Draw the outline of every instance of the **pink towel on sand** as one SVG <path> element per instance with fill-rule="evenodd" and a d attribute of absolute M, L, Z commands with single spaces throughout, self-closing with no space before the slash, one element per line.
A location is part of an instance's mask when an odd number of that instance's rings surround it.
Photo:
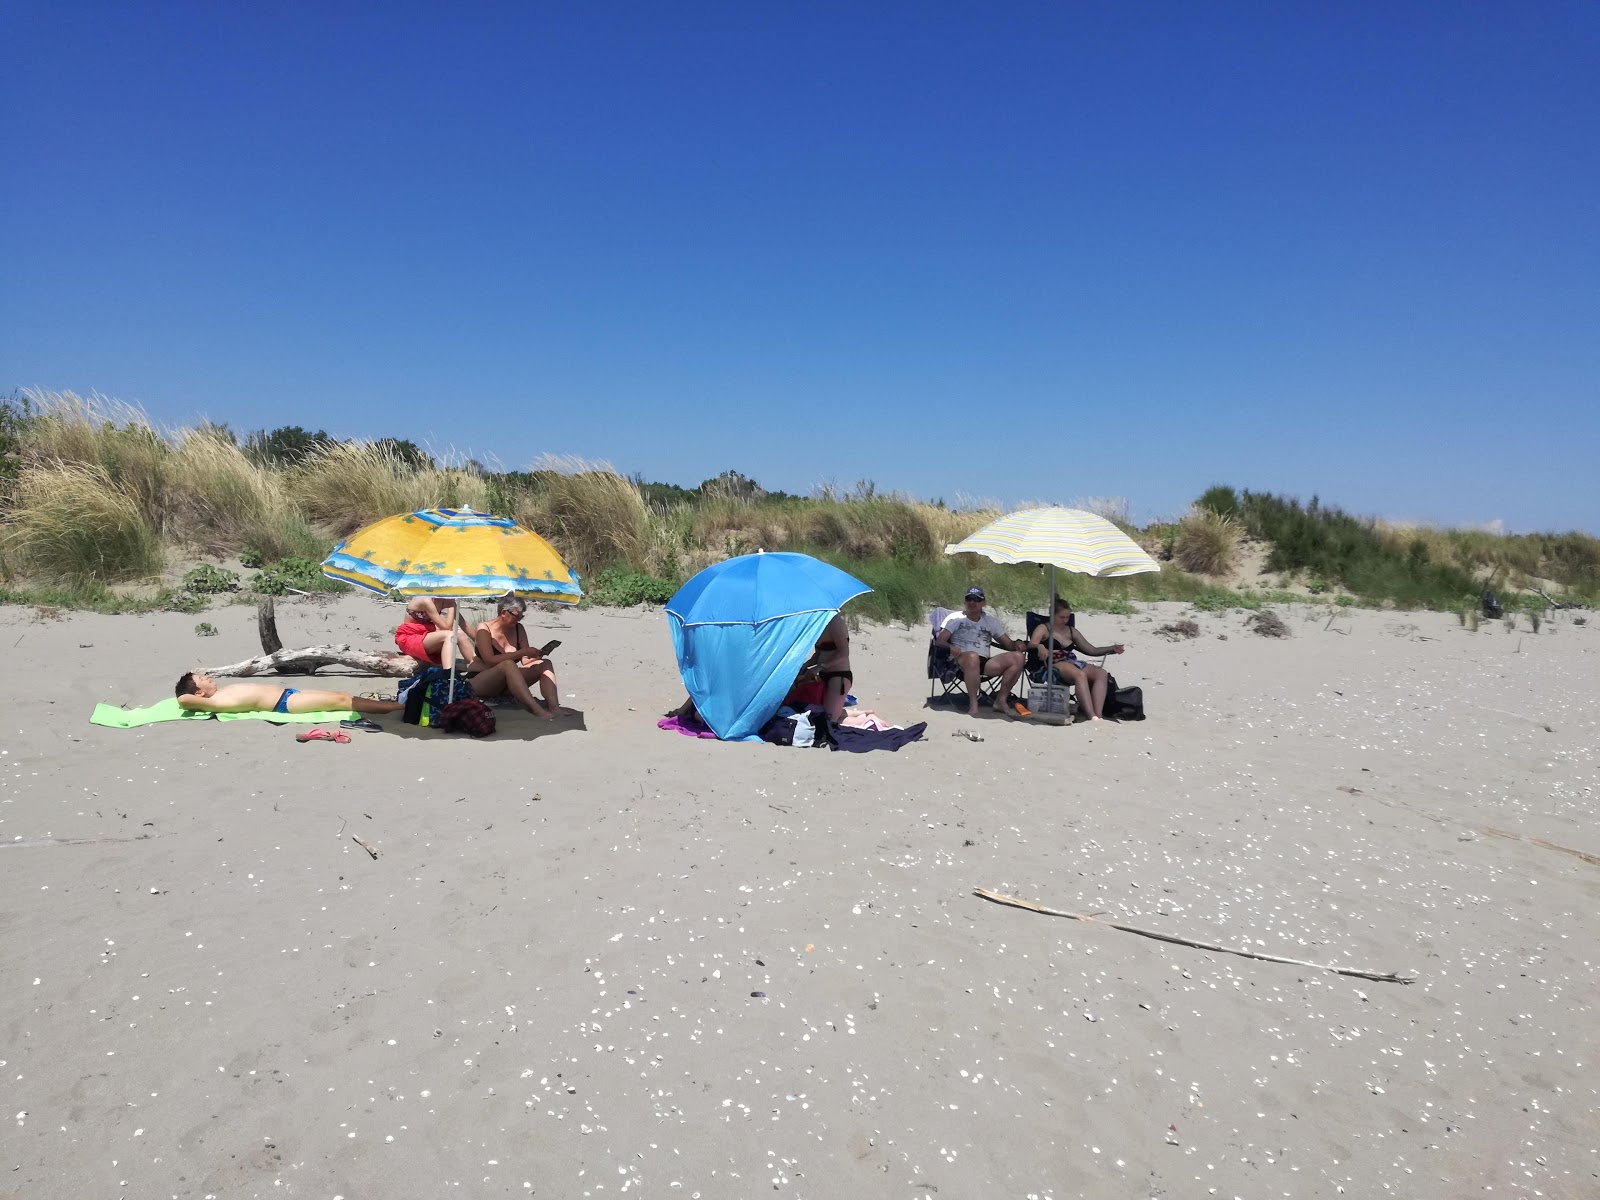
<path fill-rule="evenodd" d="M 715 739 L 717 735 L 708 728 L 705 723 L 697 718 L 688 718 L 673 716 L 658 721 L 658 728 L 677 732 L 686 736 L 708 739 Z"/>

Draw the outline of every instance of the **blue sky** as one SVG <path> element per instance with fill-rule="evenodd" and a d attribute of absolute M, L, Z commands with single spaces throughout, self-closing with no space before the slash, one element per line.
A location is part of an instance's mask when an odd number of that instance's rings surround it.
<path fill-rule="evenodd" d="M 11 0 L 0 12 L 0 165 L 0 386 L 100 391 L 176 424 L 203 414 L 240 430 L 295 423 L 349 436 L 399 435 L 517 467 L 546 452 L 579 454 L 689 486 L 730 467 L 786 491 L 865 478 L 928 498 L 1127 496 L 1140 517 L 1175 513 L 1212 482 L 1292 493 L 1391 518 L 1600 530 L 1600 12 L 1594 4 L 464 4 L 64 4 Z"/>

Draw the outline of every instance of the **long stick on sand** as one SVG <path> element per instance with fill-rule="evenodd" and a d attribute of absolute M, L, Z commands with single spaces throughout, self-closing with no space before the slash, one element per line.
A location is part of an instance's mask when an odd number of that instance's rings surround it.
<path fill-rule="evenodd" d="M 974 887 L 974 894 L 997 904 L 1021 908 L 1046 915 L 1099 924 L 1148 938 L 1214 952 L 1230 954 L 1258 960 L 1307 967 L 1380 982 L 1411 984 L 1413 979 L 1390 973 L 1384 973 L 1317 963 L 1230 947 L 1159 932 L 1105 920 L 1096 916 L 1049 908 L 1031 901 Z"/>
<path fill-rule="evenodd" d="M 1485 834 L 1500 838 L 1526 842 L 1575 857 L 1591 865 L 1600 866 L 1600 857 L 1585 851 L 1557 844 L 1543 839 L 1493 827 L 1485 826 L 1479 828 Z"/>

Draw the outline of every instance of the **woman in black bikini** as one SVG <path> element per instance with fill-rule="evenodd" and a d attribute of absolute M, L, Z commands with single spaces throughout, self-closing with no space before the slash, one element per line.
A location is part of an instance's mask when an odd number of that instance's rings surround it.
<path fill-rule="evenodd" d="M 1073 610 L 1065 599 L 1056 597 L 1051 621 L 1039 624 L 1030 637 L 1030 660 L 1042 667 L 1048 653 L 1056 676 L 1063 682 L 1075 688 L 1081 712 L 1094 721 L 1101 720 L 1107 687 L 1108 673 L 1101 667 L 1084 663 L 1075 656 L 1074 650 L 1086 656 L 1100 656 L 1123 653 L 1125 648 L 1121 643 L 1102 648 L 1091 645 L 1076 628 Z"/>
<path fill-rule="evenodd" d="M 532 648 L 522 620 L 525 610 L 523 601 L 509 594 L 498 601 L 496 617 L 478 624 L 475 636 L 475 656 L 470 673 L 474 694 L 489 698 L 509 691 L 524 708 L 542 718 L 571 715 L 573 711 L 560 705 L 554 670 L 550 660 L 540 649 Z M 543 698 L 543 706 L 532 696 L 531 686 L 536 684 Z"/>
<path fill-rule="evenodd" d="M 824 690 L 823 706 L 828 718 L 836 723 L 843 720 L 846 698 L 853 685 L 853 674 L 850 667 L 849 653 L 848 626 L 842 614 L 836 613 L 822 632 L 807 668 L 818 669 Z"/>

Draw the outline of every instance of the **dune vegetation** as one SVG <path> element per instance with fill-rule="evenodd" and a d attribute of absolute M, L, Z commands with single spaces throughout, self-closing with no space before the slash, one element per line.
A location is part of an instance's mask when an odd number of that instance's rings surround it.
<path fill-rule="evenodd" d="M 684 579 L 712 562 L 758 549 L 805 551 L 848 569 L 875 589 L 853 605 L 863 616 L 920 623 L 931 604 L 951 604 L 975 581 L 1003 608 L 1039 607 L 1048 587 L 1041 568 L 944 555 L 943 550 L 1000 514 L 993 505 L 929 503 L 879 491 L 867 481 L 847 490 L 825 485 L 809 496 L 770 493 L 734 470 L 690 488 L 626 477 L 607 464 L 547 456 L 524 471 L 498 472 L 469 461 L 441 463 L 409 440 L 349 441 L 292 426 L 238 436 L 220 425 L 163 431 L 138 409 L 96 397 L 26 392 L 0 403 L 0 600 L 105 609 L 203 608 L 212 590 L 195 581 L 194 563 L 234 561 L 259 573 L 240 582 L 245 593 L 340 588 L 314 569 L 336 540 L 388 514 L 434 506 L 465 506 L 506 514 L 547 537 L 584 579 L 590 602 L 624 604 L 664 601 Z M 1600 541 L 1580 533 L 1505 536 L 1484 531 L 1405 527 L 1353 516 L 1335 507 L 1219 485 L 1208 489 L 1182 518 L 1138 528 L 1121 498 L 1080 501 L 1119 525 L 1164 563 L 1162 572 L 1111 581 L 1061 575 L 1060 587 L 1081 609 L 1118 609 L 1135 600 L 1181 600 L 1211 609 L 1298 600 L 1463 610 L 1489 585 L 1514 604 L 1544 605 L 1537 590 L 1591 602 L 1600 596 Z M 1242 548 L 1251 541 L 1266 547 L 1266 578 L 1240 579 Z"/>

